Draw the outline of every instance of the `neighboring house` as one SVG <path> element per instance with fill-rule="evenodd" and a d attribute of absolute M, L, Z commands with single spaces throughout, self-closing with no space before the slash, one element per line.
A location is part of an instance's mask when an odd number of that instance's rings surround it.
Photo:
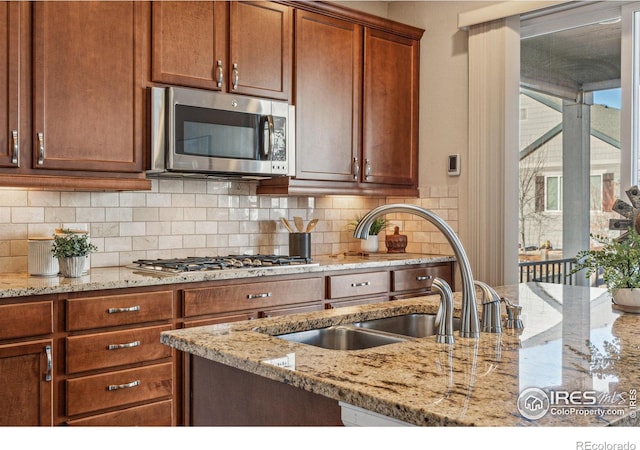
<path fill-rule="evenodd" d="M 562 248 L 562 99 L 522 89 L 520 97 L 520 208 L 519 226 L 521 249 L 543 246 L 546 242 L 554 249 Z M 590 137 L 591 157 L 591 188 L 589 193 L 591 201 L 591 234 L 609 235 L 608 224 L 610 218 L 621 218 L 611 208 L 619 191 L 620 169 L 620 110 L 602 105 L 592 105 L 591 110 L 591 133 Z"/>

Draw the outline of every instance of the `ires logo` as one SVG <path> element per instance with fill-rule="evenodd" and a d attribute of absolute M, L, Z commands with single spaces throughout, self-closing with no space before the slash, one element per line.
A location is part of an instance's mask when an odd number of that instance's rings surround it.
<path fill-rule="evenodd" d="M 550 404 L 556 406 L 572 406 L 587 405 L 585 406 L 596 405 L 598 402 L 598 393 L 594 391 L 551 391 L 548 393 Z"/>
<path fill-rule="evenodd" d="M 635 414 L 635 388 L 628 392 L 620 392 L 606 393 L 589 390 L 581 391 L 549 390 L 548 392 L 538 388 L 528 388 L 520 393 L 517 403 L 518 410 L 523 417 L 532 420 L 537 420 L 549 413 L 554 416 L 580 415 L 585 416 L 619 416 L 627 414 L 627 408 L 631 408 L 631 412 Z"/>

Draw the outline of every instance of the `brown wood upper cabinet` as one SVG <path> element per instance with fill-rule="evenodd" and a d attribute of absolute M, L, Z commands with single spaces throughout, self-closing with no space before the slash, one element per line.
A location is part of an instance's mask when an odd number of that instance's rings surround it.
<path fill-rule="evenodd" d="M 0 70 L 0 101 L 2 105 L 0 109 L 0 167 L 18 167 L 20 155 L 19 148 L 19 138 L 20 134 L 18 113 L 19 109 L 19 61 L 20 51 L 19 47 L 20 37 L 20 2 L 0 2 L 0 64 L 7 70 Z"/>
<path fill-rule="evenodd" d="M 419 43 L 423 30 L 334 6 L 312 6 L 305 4 L 296 9 L 295 36 L 296 175 L 292 178 L 277 178 L 261 181 L 258 194 L 299 194 L 303 195 L 336 194 L 418 196 L 418 112 L 419 90 Z"/>
<path fill-rule="evenodd" d="M 378 183 L 416 187 L 418 182 L 418 118 L 419 86 L 419 45 L 418 41 L 378 30 L 365 29 L 364 44 L 363 123 L 362 167 L 360 181 L 367 183 Z"/>
<path fill-rule="evenodd" d="M 145 2 L 96 2 L 0 2 L 0 23 L 3 28 L 0 56 L 0 85 L 5 106 L 0 114 L 0 186 L 100 189 L 104 190 L 151 189 L 143 171 L 143 154 L 145 142 L 145 87 L 148 65 L 149 5 Z M 107 40 L 105 36 L 118 36 Z"/>
<path fill-rule="evenodd" d="M 353 182 L 359 180 L 360 115 L 362 72 L 362 27 L 350 22 L 306 11 L 298 10 L 296 14 L 296 43 L 295 47 L 296 69 L 296 138 L 297 158 L 296 179 Z"/>
<path fill-rule="evenodd" d="M 152 27 L 152 79 L 157 82 L 285 100 L 290 99 L 293 9 L 287 6 L 270 2 L 226 2 L 222 1 L 210 2 L 163 2 L 153 2 Z"/>
<path fill-rule="evenodd" d="M 37 168 L 90 171 L 141 172 L 144 129 L 144 78 L 146 71 L 142 62 L 146 29 L 144 16 L 148 13 L 146 2 L 34 2 L 34 9 L 34 93 L 34 127 L 33 166 Z"/>

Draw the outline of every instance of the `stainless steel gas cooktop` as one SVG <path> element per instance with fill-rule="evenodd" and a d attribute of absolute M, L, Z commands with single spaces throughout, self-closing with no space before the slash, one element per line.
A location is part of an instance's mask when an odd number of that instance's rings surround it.
<path fill-rule="evenodd" d="M 169 259 L 141 259 L 132 262 L 136 268 L 141 269 L 159 272 L 170 273 L 181 273 L 250 268 L 264 268 L 290 266 L 313 265 L 318 265 L 318 263 L 313 263 L 311 258 L 306 258 L 297 256 L 275 255 L 237 255 L 206 257 L 193 257 Z"/>

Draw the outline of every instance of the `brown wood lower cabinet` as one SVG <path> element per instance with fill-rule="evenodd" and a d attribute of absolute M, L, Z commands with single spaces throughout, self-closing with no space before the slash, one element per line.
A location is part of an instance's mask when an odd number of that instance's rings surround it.
<path fill-rule="evenodd" d="M 71 426 L 129 426 L 133 425 L 140 426 L 172 426 L 176 424 L 172 420 L 173 401 L 169 400 L 154 403 L 97 415 L 86 418 L 68 421 L 67 424 Z"/>
<path fill-rule="evenodd" d="M 431 286 L 434 278 L 440 278 L 445 281 L 455 290 L 453 267 L 453 263 L 449 262 L 424 265 L 420 267 L 395 269 L 391 271 L 391 299 L 411 298 L 421 295 L 432 295 Z"/>
<path fill-rule="evenodd" d="M 198 357 L 191 356 L 192 414 L 192 426 L 338 426 L 342 425 L 340 408 L 337 401 L 304 390 Z"/>
<path fill-rule="evenodd" d="M 169 325 L 159 326 L 78 336 L 73 336 L 66 338 L 67 346 L 67 373 L 70 374 L 98 369 L 106 368 L 171 357 L 171 348 L 160 343 L 160 333 L 172 329 Z"/>
<path fill-rule="evenodd" d="M 52 401 L 53 397 L 52 368 L 52 352 L 53 342 L 49 340 L 41 340 L 22 344 L 0 345 L 0 426 L 28 426 L 51 425 L 53 421 Z"/>
<path fill-rule="evenodd" d="M 106 426 L 143 426 L 175 424 L 179 411 L 175 397 L 176 390 L 175 385 L 180 379 L 175 362 L 175 351 L 160 342 L 160 334 L 173 328 L 175 306 L 173 288 L 162 287 L 162 290 L 142 290 L 138 289 L 98 292 L 94 294 L 77 294 L 66 301 L 66 321 L 64 385 L 64 422 L 75 425 Z"/>
<path fill-rule="evenodd" d="M 0 300 L 0 426 L 28 425 L 141 426 L 204 425 L 340 425 L 340 411 L 337 403 L 299 389 L 186 355 L 160 343 L 160 334 L 167 330 L 318 311 L 323 309 L 359 305 L 429 294 L 432 277 L 439 276 L 453 285 L 453 262 L 301 274 L 176 284 L 154 287 L 96 291 Z"/>
<path fill-rule="evenodd" d="M 173 393 L 173 376 L 172 363 L 164 363 L 155 365 L 76 378 L 67 380 L 66 384 L 67 396 L 66 409 L 69 416 L 137 403 L 154 399 L 169 398 Z"/>

